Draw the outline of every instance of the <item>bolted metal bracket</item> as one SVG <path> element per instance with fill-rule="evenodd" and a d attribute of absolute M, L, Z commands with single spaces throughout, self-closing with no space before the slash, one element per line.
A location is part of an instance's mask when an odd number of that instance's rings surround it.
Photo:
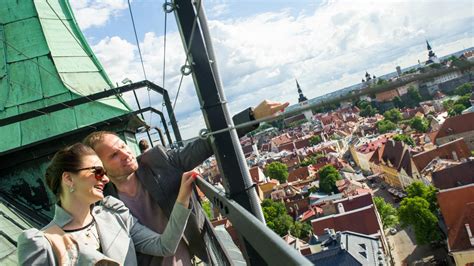
<path fill-rule="evenodd" d="M 185 76 L 187 76 L 192 73 L 192 71 L 191 66 L 186 64 L 187 65 L 183 65 L 181 68 L 181 73 Z"/>
<path fill-rule="evenodd" d="M 164 6 L 162 6 L 165 13 L 169 13 L 173 12 L 176 8 L 176 5 L 175 4 L 170 2 L 167 2 L 162 5 Z"/>

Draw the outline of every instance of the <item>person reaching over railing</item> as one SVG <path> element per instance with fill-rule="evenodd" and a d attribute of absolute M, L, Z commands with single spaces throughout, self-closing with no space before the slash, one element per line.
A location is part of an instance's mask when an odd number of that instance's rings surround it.
<path fill-rule="evenodd" d="M 170 256 L 174 255 L 181 239 L 191 211 L 188 207 L 193 184 L 195 177 L 192 172 L 186 172 L 182 174 L 179 192 L 167 225 L 161 235 L 139 223 L 120 200 L 110 196 L 104 198 L 103 191 L 104 187 L 109 181 L 100 159 L 90 147 L 83 144 L 77 143 L 56 153 L 46 171 L 46 183 L 50 190 L 56 195 L 58 199 L 53 220 L 41 230 L 31 229 L 25 231 L 18 237 L 18 260 L 20 265 L 138 265 L 136 256 L 136 252 L 157 256 Z"/>
<path fill-rule="evenodd" d="M 139 221 L 156 232 L 162 233 L 165 227 L 170 221 L 170 216 L 177 197 L 180 186 L 179 177 L 186 171 L 190 171 L 212 155 L 213 151 L 208 140 L 204 139 L 198 139 L 190 143 L 181 149 L 168 151 L 161 145 L 156 146 L 136 158 L 130 148 L 114 132 L 101 131 L 92 133 L 84 139 L 83 143 L 93 148 L 102 161 L 113 184 L 107 186 L 106 192 L 121 199 Z M 193 192 L 191 203 L 193 207 L 193 211 L 189 218 L 183 239 L 180 243 L 175 256 L 161 257 L 139 254 L 137 257 L 140 265 L 191 265 L 191 259 L 195 256 L 209 264 L 209 252 L 203 239 L 203 228 L 212 228 L 197 200 L 196 196 Z M 249 108 L 234 116 L 233 120 L 236 125 L 273 115 L 287 107 L 289 103 L 278 103 L 265 100 L 254 108 Z M 258 127 L 258 124 L 245 128 L 240 128 L 237 132 L 241 136 Z"/>

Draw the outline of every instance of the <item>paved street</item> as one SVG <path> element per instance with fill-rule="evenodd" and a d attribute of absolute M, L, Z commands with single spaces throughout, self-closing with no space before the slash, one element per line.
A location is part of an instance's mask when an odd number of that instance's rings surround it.
<path fill-rule="evenodd" d="M 386 233 L 389 244 L 391 248 L 392 255 L 397 266 L 402 265 L 435 265 L 437 264 L 429 260 L 436 259 L 440 261 L 447 258 L 447 251 L 443 248 L 432 249 L 429 245 L 417 246 L 415 238 L 414 230 L 410 228 L 400 229 L 402 228 L 396 228 L 400 230 L 394 235 L 392 235 L 388 232 Z M 387 190 L 388 186 L 384 189 L 380 188 L 381 183 L 375 183 L 376 187 L 373 188 L 374 196 L 384 197 L 385 201 L 392 204 L 396 208 L 398 208 L 399 203 L 395 203 L 393 198 Z"/>

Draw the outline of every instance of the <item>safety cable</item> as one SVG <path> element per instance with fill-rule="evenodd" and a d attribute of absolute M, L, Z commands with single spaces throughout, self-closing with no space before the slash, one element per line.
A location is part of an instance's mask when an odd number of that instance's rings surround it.
<path fill-rule="evenodd" d="M 145 80 L 147 80 L 147 77 L 142 54 L 139 42 L 135 23 L 132 9 L 131 5 L 130 0 L 127 0 L 128 6 L 129 11 L 131 19 L 133 29 L 136 43 L 138 50 L 140 60 L 144 77 Z M 149 107 L 151 107 L 151 101 L 150 90 L 151 89 L 147 88 L 148 100 Z M 151 126 L 152 112 L 150 112 L 149 123 Z M 138 101 L 138 96 L 136 99 L 139 107 L 140 109 L 140 105 Z M 144 116 L 145 115 L 141 114 L 142 118 L 145 120 Z"/>
<path fill-rule="evenodd" d="M 163 37 L 164 35 L 163 42 L 163 66 L 162 81 L 162 85 L 163 89 L 165 89 L 165 85 L 166 67 L 166 54 L 167 34 L 167 16 L 168 12 L 165 10 L 164 19 L 164 32 Z M 161 111 L 163 114 L 164 106 L 165 106 L 164 99 L 164 94 L 162 97 Z M 169 5 L 168 0 L 165 0 L 163 7 L 164 8 Z"/>
<path fill-rule="evenodd" d="M 135 24 L 132 10 L 130 2 L 130 0 L 128 0 L 128 7 L 130 15 L 133 28 L 134 32 L 134 34 L 138 50 L 141 63 L 143 74 L 146 81 L 147 79 L 146 72 L 145 70 L 144 63 L 142 55 L 141 50 L 138 39 L 136 28 Z"/>
<path fill-rule="evenodd" d="M 197 12 L 194 18 L 192 26 L 191 33 L 188 43 L 189 44 L 185 47 L 186 51 L 186 55 L 185 62 L 181 69 L 181 77 L 180 81 L 174 101 L 173 106 L 173 110 L 174 112 L 174 107 L 176 104 L 179 93 L 181 88 L 182 82 L 183 79 L 185 75 L 189 75 L 191 72 L 190 70 L 192 62 L 188 62 L 190 54 L 190 49 L 192 46 L 192 42 L 194 38 L 195 29 L 197 24 L 198 17 L 201 9 L 202 0 L 197 0 L 198 4 L 197 8 Z"/>
<path fill-rule="evenodd" d="M 181 75 L 181 78 L 180 79 L 178 88 L 177 93 L 175 97 L 175 98 L 172 109 L 174 112 L 176 103 L 177 102 L 177 98 L 178 98 L 181 86 L 184 76 L 185 75 Z"/>

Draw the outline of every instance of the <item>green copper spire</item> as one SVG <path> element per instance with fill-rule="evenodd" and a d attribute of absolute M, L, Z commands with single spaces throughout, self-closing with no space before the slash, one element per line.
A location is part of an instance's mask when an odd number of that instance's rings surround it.
<path fill-rule="evenodd" d="M 2 0 L 0 7 L 0 118 L 4 118 L 91 94 L 97 92 L 112 88 L 112 85 L 103 68 L 91 50 L 79 28 L 67 0 Z M 120 115 L 127 113 L 131 110 L 120 97 L 111 97 L 102 100 L 81 105 L 6 126 L 0 127 L 0 152 L 6 151 L 105 120 Z"/>

